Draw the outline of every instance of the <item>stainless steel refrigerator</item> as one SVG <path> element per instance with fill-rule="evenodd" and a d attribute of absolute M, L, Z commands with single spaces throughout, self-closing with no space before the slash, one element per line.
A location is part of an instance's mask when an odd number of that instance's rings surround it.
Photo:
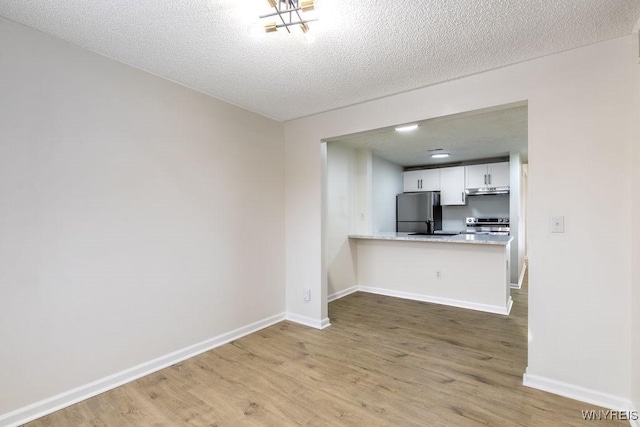
<path fill-rule="evenodd" d="M 412 193 L 398 194 L 396 197 L 396 217 L 397 219 L 396 232 L 410 232 L 431 234 L 436 230 L 442 230 L 442 208 L 440 204 L 440 192 L 423 192 L 421 193 Z"/>

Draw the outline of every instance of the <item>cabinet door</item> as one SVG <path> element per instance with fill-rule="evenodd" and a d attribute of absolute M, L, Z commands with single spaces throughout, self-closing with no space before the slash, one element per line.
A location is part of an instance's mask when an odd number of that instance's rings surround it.
<path fill-rule="evenodd" d="M 486 164 L 480 164 L 476 165 L 465 166 L 466 171 L 466 188 L 485 188 L 488 184 L 488 172 Z"/>
<path fill-rule="evenodd" d="M 421 177 L 422 180 L 421 185 L 421 191 L 440 191 L 441 187 L 440 186 L 440 169 L 429 169 L 425 170 L 422 170 Z"/>
<path fill-rule="evenodd" d="M 466 204 L 465 191 L 465 168 L 463 165 L 458 167 L 440 168 L 441 200 L 441 205 L 462 205 Z"/>
<path fill-rule="evenodd" d="M 510 185 L 510 166 L 509 162 L 502 162 L 500 163 L 494 163 L 488 164 L 489 184 L 492 187 L 506 187 Z"/>
<path fill-rule="evenodd" d="M 403 173 L 404 179 L 404 192 L 414 192 L 421 191 L 420 186 L 421 172 L 419 169 L 414 171 L 406 171 Z"/>

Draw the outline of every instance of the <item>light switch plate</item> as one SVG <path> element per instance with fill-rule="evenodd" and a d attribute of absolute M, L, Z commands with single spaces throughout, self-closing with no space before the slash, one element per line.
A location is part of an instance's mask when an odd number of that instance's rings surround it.
<path fill-rule="evenodd" d="M 552 216 L 551 219 L 551 232 L 554 233 L 564 233 L 564 216 Z"/>

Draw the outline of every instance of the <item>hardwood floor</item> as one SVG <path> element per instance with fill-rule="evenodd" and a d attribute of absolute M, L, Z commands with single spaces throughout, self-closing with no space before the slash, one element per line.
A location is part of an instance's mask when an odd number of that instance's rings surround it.
<path fill-rule="evenodd" d="M 317 426 L 347 425 L 352 426 L 464 426 L 469 425 L 512 426 L 587 425 L 593 422 L 583 420 L 581 410 L 600 408 L 522 386 L 522 376 L 527 363 L 527 303 L 525 283 L 522 290 L 513 290 L 514 306 L 509 317 L 363 293 L 356 293 L 331 303 L 329 309 L 332 326 L 322 332 L 286 321 L 35 421 L 28 426 L 108 426 L 186 425 L 231 426 L 239 425 L 274 426 L 302 425 Z M 629 425 L 624 421 L 600 421 L 598 425 Z"/>

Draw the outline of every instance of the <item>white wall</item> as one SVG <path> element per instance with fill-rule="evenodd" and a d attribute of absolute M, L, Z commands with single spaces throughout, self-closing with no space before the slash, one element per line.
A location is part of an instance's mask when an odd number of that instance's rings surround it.
<path fill-rule="evenodd" d="M 632 293 L 631 303 L 633 315 L 633 323 L 631 340 L 633 348 L 632 357 L 633 364 L 631 373 L 632 389 L 632 397 L 636 410 L 640 410 L 640 228 L 636 225 L 640 223 L 640 197 L 637 197 L 637 190 L 633 199 L 633 223 L 637 226 L 631 227 L 632 233 L 633 272 Z M 633 148 L 633 167 L 632 187 L 635 189 L 640 181 L 640 121 L 637 114 L 635 117 L 635 127 L 632 131 L 634 141 Z M 635 96 L 636 111 L 640 111 L 640 47 L 638 41 L 639 34 L 635 32 L 633 50 L 636 54 L 632 56 L 632 65 L 634 72 L 635 88 L 634 92 Z"/>
<path fill-rule="evenodd" d="M 348 235 L 356 233 L 357 223 L 359 179 L 357 150 L 344 144 L 336 143 L 327 143 L 327 207 L 326 250 L 328 290 L 328 295 L 332 295 L 356 285 L 355 254 L 355 244 L 348 239 Z"/>
<path fill-rule="evenodd" d="M 395 232 L 396 228 L 396 195 L 403 192 L 403 168 L 397 164 L 373 155 L 372 174 L 372 202 L 373 232 Z"/>
<path fill-rule="evenodd" d="M 358 177 L 356 194 L 357 208 L 355 221 L 356 225 L 355 231 L 359 234 L 368 234 L 372 232 L 373 228 L 373 160 L 373 156 L 371 150 L 361 148 L 356 150 L 356 155 L 357 177 Z"/>
<path fill-rule="evenodd" d="M 625 37 L 453 81 L 285 123 L 287 294 L 293 296 L 287 300 L 287 310 L 319 320 L 326 317 L 326 297 L 305 305 L 299 297 L 302 285 L 323 290 L 321 244 L 322 229 L 320 141 L 324 138 L 516 102 L 529 101 L 529 184 L 528 191 L 530 333 L 528 371 L 530 375 L 559 382 L 577 392 L 623 399 L 630 398 L 631 335 L 631 234 L 612 234 L 605 228 L 594 227 L 605 218 L 622 230 L 631 229 L 631 163 L 632 132 L 630 124 L 640 113 L 631 103 L 632 73 L 630 62 L 634 38 Z M 549 225 L 551 215 L 565 215 L 565 234 L 550 234 Z M 592 204 L 603 195 L 616 203 Z"/>
<path fill-rule="evenodd" d="M 524 253 L 523 249 L 524 237 L 524 217 L 521 210 L 523 193 L 522 188 L 523 183 L 522 178 L 522 163 L 520 153 L 511 153 L 510 158 L 510 233 L 513 238 L 511 245 L 511 253 L 510 262 L 511 268 L 510 279 L 512 284 L 517 284 L 524 264 Z"/>
<path fill-rule="evenodd" d="M 326 208 L 327 216 L 325 240 L 327 275 L 327 294 L 332 296 L 356 285 L 356 244 L 348 239 L 348 234 L 368 234 L 374 231 L 395 231 L 395 196 L 403 190 L 402 167 L 372 154 L 370 149 L 356 149 L 337 142 L 329 142 L 327 146 L 326 196 L 327 204 Z"/>
<path fill-rule="evenodd" d="M 630 152 L 632 139 L 629 124 L 638 111 L 632 110 L 630 93 L 631 71 L 629 64 L 631 38 L 627 37 L 540 60 L 541 70 L 545 71 L 533 85 L 529 103 L 529 189 L 528 210 L 530 271 L 529 276 L 530 337 L 528 370 L 530 374 L 628 399 L 630 390 L 629 372 L 630 360 L 629 344 L 621 342 L 630 332 L 630 305 L 627 299 L 621 301 L 619 295 L 628 295 L 631 279 L 630 236 L 613 234 L 606 229 L 593 227 L 602 217 L 626 229 L 631 226 L 631 169 Z M 555 215 L 565 216 L 565 234 L 550 234 L 550 218 Z M 615 202 L 594 205 L 593 199 L 599 194 L 607 194 L 607 200 Z"/>
<path fill-rule="evenodd" d="M 284 132 L 283 125 L 0 18 L 0 324 L 0 415 L 235 329 L 284 312 Z"/>
<path fill-rule="evenodd" d="M 522 164 L 521 189 L 521 215 L 520 222 L 524 225 L 523 229 L 518 231 L 523 233 L 523 237 L 521 242 L 519 242 L 522 246 L 521 252 L 526 262 L 526 258 L 528 253 L 528 183 L 528 164 Z"/>

